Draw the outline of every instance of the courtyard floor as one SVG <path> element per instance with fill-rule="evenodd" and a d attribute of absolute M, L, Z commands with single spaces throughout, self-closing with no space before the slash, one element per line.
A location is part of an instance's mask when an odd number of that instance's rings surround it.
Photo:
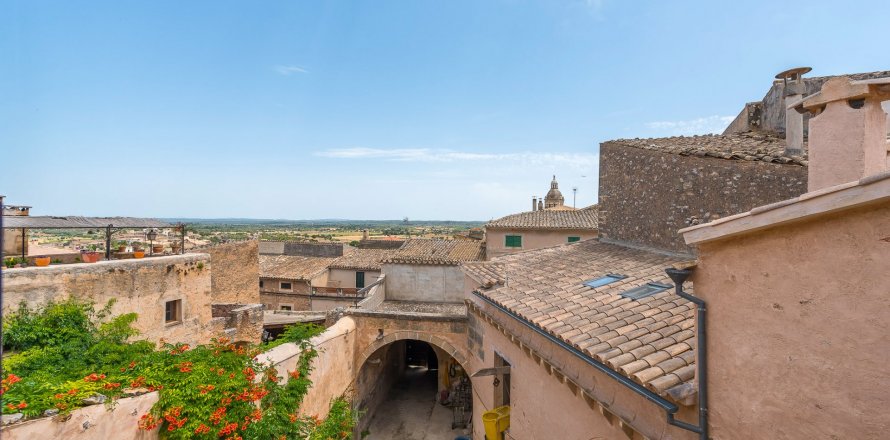
<path fill-rule="evenodd" d="M 468 430 L 462 429 L 451 430 L 452 418 L 452 410 L 436 402 L 437 381 L 436 372 L 420 367 L 407 369 L 401 379 L 393 385 L 386 399 L 377 409 L 369 427 L 370 434 L 364 439 L 369 440 L 452 440 L 461 435 L 467 435 Z"/>

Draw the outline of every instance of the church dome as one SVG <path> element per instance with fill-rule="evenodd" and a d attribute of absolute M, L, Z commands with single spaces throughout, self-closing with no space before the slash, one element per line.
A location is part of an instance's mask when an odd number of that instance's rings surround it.
<path fill-rule="evenodd" d="M 551 184 L 551 189 L 547 192 L 544 205 L 545 209 L 564 205 L 564 198 L 558 188 L 558 184 L 554 174 Z"/>

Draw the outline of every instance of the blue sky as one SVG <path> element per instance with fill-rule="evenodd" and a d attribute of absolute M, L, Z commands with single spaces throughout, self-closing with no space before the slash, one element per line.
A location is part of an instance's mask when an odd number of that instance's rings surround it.
<path fill-rule="evenodd" d="M 719 132 L 746 102 L 761 99 L 776 72 L 800 65 L 813 66 L 812 76 L 887 69 L 888 1 L 862 1 L 852 7 L 834 2 L 667 2 L 567 0 L 331 1 L 183 1 L 106 2 L 11 0 L 0 6 L 0 191 L 10 203 L 34 205 L 33 214 L 123 215 L 169 217 L 207 217 L 485 220 L 528 209 L 532 195 L 544 195 L 555 173 L 570 204 L 572 186 L 578 186 L 578 206 L 597 201 L 598 142 L 616 138 Z"/>

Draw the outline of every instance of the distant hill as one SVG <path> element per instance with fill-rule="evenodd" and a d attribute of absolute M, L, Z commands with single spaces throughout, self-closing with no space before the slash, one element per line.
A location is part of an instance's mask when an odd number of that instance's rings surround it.
<path fill-rule="evenodd" d="M 216 218 L 212 219 L 198 218 L 165 218 L 161 220 L 171 223 L 181 223 L 211 225 L 258 225 L 281 226 L 293 225 L 306 226 L 345 226 L 349 225 L 386 226 L 395 225 L 404 226 L 405 222 L 401 220 L 370 220 L 336 219 L 293 220 L 285 219 L 262 219 L 240 218 Z M 416 226 L 432 226 L 436 225 L 451 226 L 465 226 L 469 227 L 480 226 L 486 222 L 482 221 L 425 220 L 410 220 L 407 225 Z"/>

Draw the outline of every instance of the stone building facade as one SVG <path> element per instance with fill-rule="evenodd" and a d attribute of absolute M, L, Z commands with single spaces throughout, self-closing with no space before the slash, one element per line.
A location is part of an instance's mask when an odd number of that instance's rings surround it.
<path fill-rule="evenodd" d="M 601 144 L 600 154 L 599 233 L 607 239 L 659 248 L 676 252 L 692 252 L 676 231 L 682 228 L 703 223 L 745 211 L 757 206 L 795 197 L 805 192 L 807 185 L 806 156 L 786 156 L 784 139 L 769 134 L 748 132 L 735 134 L 653 139 L 632 139 L 608 141 Z"/>

